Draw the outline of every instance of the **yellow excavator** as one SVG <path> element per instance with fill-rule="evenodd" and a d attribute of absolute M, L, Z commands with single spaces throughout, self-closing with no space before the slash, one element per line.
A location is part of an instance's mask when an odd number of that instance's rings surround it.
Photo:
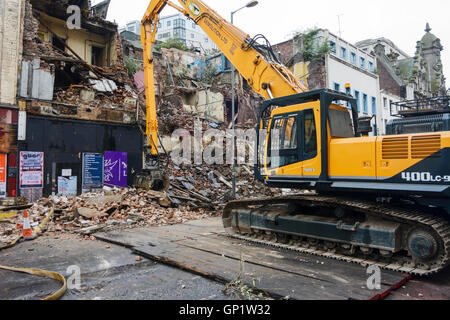
<path fill-rule="evenodd" d="M 434 274 L 450 264 L 450 105 L 444 106 L 440 112 L 415 113 L 412 119 L 394 125 L 404 128 L 407 133 L 387 136 L 368 136 L 371 129 L 366 120 L 359 122 L 356 101 L 351 95 L 327 89 L 310 91 L 296 79 L 289 69 L 282 65 L 263 35 L 251 37 L 221 17 L 203 2 L 198 0 L 179 0 L 180 6 L 166 0 L 152 0 L 142 21 L 142 36 L 146 82 L 147 124 L 147 170 L 137 178 L 143 187 L 162 188 L 167 187 L 167 180 L 158 168 L 158 131 L 154 87 L 152 47 L 155 41 L 160 11 L 167 5 L 176 9 L 199 25 L 240 73 L 253 90 L 266 99 L 259 111 L 257 142 L 258 153 L 255 168 L 255 176 L 268 186 L 309 191 L 297 195 L 272 198 L 241 200 L 228 203 L 223 212 L 223 224 L 230 236 L 254 242 L 350 262 L 377 265 L 382 268 L 419 275 Z"/>

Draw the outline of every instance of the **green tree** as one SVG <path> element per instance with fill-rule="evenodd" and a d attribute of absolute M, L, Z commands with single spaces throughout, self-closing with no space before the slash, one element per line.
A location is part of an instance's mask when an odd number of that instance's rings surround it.
<path fill-rule="evenodd" d="M 169 49 L 171 48 L 175 48 L 184 51 L 190 51 L 189 49 L 184 42 L 178 39 L 172 38 L 170 38 L 164 42 L 160 43 L 159 44 L 155 46 L 155 49 L 159 51 L 163 48 Z"/>
<path fill-rule="evenodd" d="M 215 80 L 216 72 L 216 66 L 212 63 L 210 61 L 206 61 L 206 65 L 205 66 L 201 71 L 201 81 L 208 84 L 213 84 Z"/>
<path fill-rule="evenodd" d="M 134 59 L 127 57 L 125 57 L 124 60 L 125 68 L 127 69 L 129 77 L 133 77 L 135 73 L 139 71 L 139 63 Z"/>
<path fill-rule="evenodd" d="M 320 30 L 316 28 L 312 28 L 305 31 L 298 31 L 294 33 L 294 39 L 300 39 L 302 44 L 302 52 L 304 61 L 311 61 L 319 59 L 325 54 L 330 51 L 330 47 L 327 41 L 325 40 L 321 42 L 317 37 Z"/>

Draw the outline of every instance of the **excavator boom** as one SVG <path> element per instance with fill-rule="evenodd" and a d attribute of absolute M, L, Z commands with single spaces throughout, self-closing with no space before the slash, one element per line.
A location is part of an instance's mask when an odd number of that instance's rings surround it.
<path fill-rule="evenodd" d="M 195 22 L 211 39 L 245 79 L 255 92 L 268 99 L 290 95 L 307 91 L 306 87 L 296 80 L 291 71 L 276 60 L 277 60 L 269 45 L 263 46 L 255 42 L 261 38 L 265 39 L 262 35 L 252 38 L 241 30 L 224 19 L 212 9 L 203 2 L 198 0 L 179 0 L 180 6 L 166 0 L 152 0 L 149 5 L 142 20 L 141 33 L 141 38 L 144 48 L 144 63 L 147 117 L 147 131 L 148 143 L 152 156 L 157 156 L 158 141 L 157 137 L 158 131 L 154 85 L 154 73 L 152 48 L 156 41 L 156 34 L 160 13 L 166 5 L 173 7 Z"/>

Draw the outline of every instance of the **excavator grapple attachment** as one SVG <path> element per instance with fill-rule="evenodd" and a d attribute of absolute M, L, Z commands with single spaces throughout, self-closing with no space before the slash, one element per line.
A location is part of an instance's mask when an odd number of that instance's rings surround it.
<path fill-rule="evenodd" d="M 159 170 L 151 171 L 144 171 L 136 175 L 134 183 L 134 187 L 142 189 L 163 192 L 168 190 L 169 186 L 169 177 L 163 172 Z"/>

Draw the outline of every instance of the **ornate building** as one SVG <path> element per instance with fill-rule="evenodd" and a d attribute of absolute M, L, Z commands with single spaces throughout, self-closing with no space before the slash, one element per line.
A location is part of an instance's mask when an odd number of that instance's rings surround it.
<path fill-rule="evenodd" d="M 364 40 L 356 44 L 359 48 L 365 51 L 376 55 L 378 60 L 384 62 L 387 71 L 391 71 L 389 77 L 384 77 L 380 74 L 380 88 L 388 91 L 392 91 L 391 81 L 383 83 L 383 78 L 394 79 L 402 88 L 403 94 L 399 95 L 391 92 L 403 99 L 412 99 L 411 95 L 405 93 L 409 89 L 413 90 L 413 95 L 416 100 L 420 98 L 445 95 L 446 89 L 445 80 L 441 58 L 441 51 L 444 49 L 440 42 L 440 39 L 430 32 L 431 30 L 430 25 L 427 23 L 424 36 L 417 43 L 415 57 L 410 57 L 397 47 L 389 40 L 384 38 Z"/>
<path fill-rule="evenodd" d="M 425 92 L 427 96 L 441 96 L 445 95 L 446 88 L 445 83 L 445 78 L 443 74 L 443 67 L 441 59 L 441 52 L 443 48 L 438 38 L 430 32 L 431 30 L 430 25 L 427 23 L 425 31 L 427 32 L 417 44 L 416 48 L 417 48 L 414 60 L 413 76 L 411 79 L 415 84 L 419 92 Z"/>

